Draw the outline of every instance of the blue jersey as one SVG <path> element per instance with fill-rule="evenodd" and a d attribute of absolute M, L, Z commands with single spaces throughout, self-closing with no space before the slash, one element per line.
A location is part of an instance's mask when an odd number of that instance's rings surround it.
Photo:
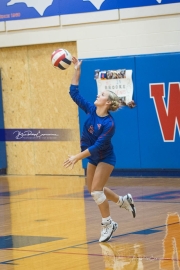
<path fill-rule="evenodd" d="M 88 117 L 84 124 L 83 130 L 81 138 L 81 148 L 83 152 L 86 149 L 88 149 L 90 153 L 93 160 L 99 160 L 107 157 L 113 153 L 113 147 L 111 141 L 111 139 L 115 132 L 115 125 L 113 117 L 109 114 L 105 117 L 101 117 L 96 114 L 96 107 L 95 105 L 88 102 L 79 94 L 78 86 L 72 85 L 70 87 L 70 95 L 73 100 L 80 108 L 84 110 Z"/>

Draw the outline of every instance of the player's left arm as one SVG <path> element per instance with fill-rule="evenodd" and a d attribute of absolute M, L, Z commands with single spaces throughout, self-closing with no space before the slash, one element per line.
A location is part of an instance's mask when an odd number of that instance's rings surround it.
<path fill-rule="evenodd" d="M 72 170 L 74 166 L 78 161 L 88 157 L 91 155 L 88 149 L 85 150 L 75 155 L 69 155 L 68 159 L 64 162 L 64 167 L 67 168 L 68 168 L 70 165 Z"/>
<path fill-rule="evenodd" d="M 111 118 L 110 121 L 104 126 L 103 126 L 101 135 L 98 138 L 94 145 L 91 146 L 87 149 L 75 155 L 69 155 L 68 159 L 64 162 L 64 167 L 67 168 L 70 166 L 71 166 L 71 170 L 77 162 L 92 155 L 93 154 L 98 154 L 98 152 L 104 148 L 111 140 L 112 136 L 113 136 L 115 131 L 114 122 Z"/>

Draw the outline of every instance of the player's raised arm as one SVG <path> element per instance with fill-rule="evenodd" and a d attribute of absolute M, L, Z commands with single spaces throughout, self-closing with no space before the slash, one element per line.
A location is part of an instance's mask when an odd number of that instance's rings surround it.
<path fill-rule="evenodd" d="M 72 58 L 72 62 L 74 65 L 75 70 L 71 83 L 73 85 L 79 85 L 79 81 L 81 72 L 81 68 L 82 60 L 81 61 L 77 59 L 77 58 L 73 56 Z"/>

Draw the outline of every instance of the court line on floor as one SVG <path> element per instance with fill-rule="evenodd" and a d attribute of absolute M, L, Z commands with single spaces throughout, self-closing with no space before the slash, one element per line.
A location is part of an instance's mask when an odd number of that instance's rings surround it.
<path fill-rule="evenodd" d="M 23 203 L 23 201 L 36 200 L 57 200 L 57 201 L 61 200 L 65 201 L 63 200 L 73 200 L 71 199 L 78 200 L 82 200 L 83 198 L 83 197 L 81 198 L 77 197 L 77 198 L 75 197 L 73 198 L 21 198 Z M 141 202 L 145 203 L 143 202 L 158 203 L 166 203 L 173 204 L 171 203 L 180 204 L 180 200 L 179 202 L 177 201 L 173 202 L 175 201 L 170 201 L 156 200 L 158 201 L 152 200 L 135 200 L 133 201 L 138 203 Z M 89 201 L 93 201 L 93 199 L 91 198 L 86 198 L 86 202 Z M 0 204 L 0 206 L 2 205 L 16 203 L 11 201 L 11 202 L 3 204 Z M 12 197 L 11 196 L 11 200 L 14 199 L 18 199 L 14 197 Z M 3 198 L 5 198 L 4 196 Z M 19 202 L 21 202 L 20 200 Z M 7 196 L 6 197 L 7 199 Z"/>
<path fill-rule="evenodd" d="M 27 256 L 25 257 L 12 260 L 8 261 L 2 262 L 0 264 L 15 265 L 19 265 L 11 262 L 13 262 L 19 260 L 30 258 L 35 256 L 42 255 L 49 253 L 59 254 L 70 255 L 87 256 L 99 257 L 103 257 L 106 256 L 102 254 L 84 253 L 71 252 L 51 251 L 49 252 L 44 252 L 41 254 L 36 254 L 31 256 Z M 137 260 L 143 260 L 143 259 L 147 261 L 167 261 L 180 262 L 180 259 L 170 258 L 161 258 L 150 256 L 134 256 L 128 255 L 130 256 L 111 255 L 106 255 L 109 257 L 124 258 L 128 259 L 132 259 L 132 261 Z"/>
<path fill-rule="evenodd" d="M 16 261 L 25 259 L 34 257 L 51 253 L 55 253 L 60 251 L 63 250 L 76 247 L 76 248 L 80 246 L 85 245 L 96 243 L 96 242 L 99 243 L 99 241 L 98 240 L 95 240 L 87 242 L 72 246 L 61 248 L 55 250 L 47 251 L 33 251 L 27 250 L 25 251 L 32 252 L 39 252 L 38 254 L 34 254 L 32 255 L 19 258 L 2 262 L 0 262 L 0 264 L 8 264 Z M 145 230 L 151 230 L 164 227 L 173 225 L 178 224 L 180 223 L 178 222 L 172 224 L 157 226 L 152 228 L 144 229 Z M 121 235 L 113 236 L 113 238 L 116 238 L 125 236 L 134 234 L 137 232 L 132 232 L 130 233 L 129 233 Z M 0 249 L 3 250 L 13 250 L 24 251 L 26 250 L 13 249 L 13 248 L 11 249 Z"/>

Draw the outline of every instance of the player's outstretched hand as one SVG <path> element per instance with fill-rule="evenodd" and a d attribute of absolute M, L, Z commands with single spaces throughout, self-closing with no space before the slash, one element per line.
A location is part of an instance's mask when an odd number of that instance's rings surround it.
<path fill-rule="evenodd" d="M 70 165 L 72 170 L 74 166 L 78 161 L 78 160 L 76 156 L 72 156 L 68 155 L 69 158 L 64 162 L 63 166 L 66 168 L 70 167 Z"/>
<path fill-rule="evenodd" d="M 74 63 L 74 67 L 76 70 L 80 69 L 82 62 L 82 60 L 78 60 L 77 58 L 73 56 L 72 59 L 73 65 Z"/>

